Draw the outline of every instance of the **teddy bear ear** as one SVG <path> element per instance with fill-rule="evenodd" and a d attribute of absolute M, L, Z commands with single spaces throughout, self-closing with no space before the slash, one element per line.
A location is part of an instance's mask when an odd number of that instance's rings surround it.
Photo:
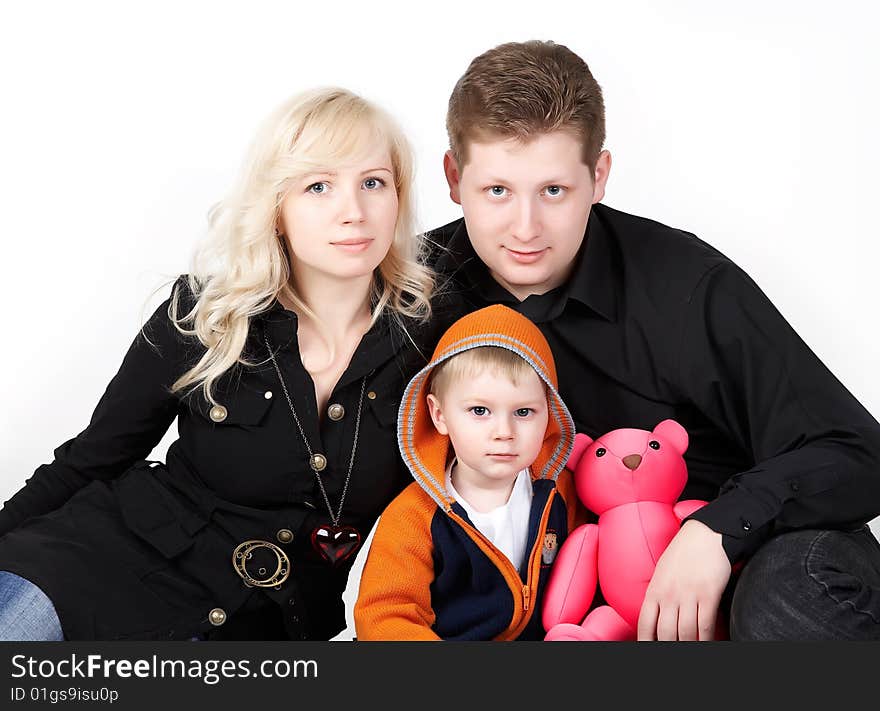
<path fill-rule="evenodd" d="M 591 438 L 585 434 L 581 433 L 577 433 L 574 439 L 574 443 L 572 451 L 566 464 L 566 467 L 572 471 L 576 470 L 577 465 L 583 454 L 593 442 Z"/>
<path fill-rule="evenodd" d="M 686 429 L 673 419 L 667 419 L 658 424 L 654 429 L 653 433 L 668 441 L 676 450 L 679 454 L 683 455 L 688 448 L 689 438 Z"/>

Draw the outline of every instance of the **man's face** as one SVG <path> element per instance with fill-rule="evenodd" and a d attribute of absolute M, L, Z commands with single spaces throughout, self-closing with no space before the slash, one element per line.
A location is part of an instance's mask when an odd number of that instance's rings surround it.
<path fill-rule="evenodd" d="M 470 240 L 476 253 L 487 266 L 495 280 L 521 301 L 531 294 L 542 294 L 560 285 L 568 278 L 581 245 L 592 205 L 602 199 L 610 165 L 610 155 L 603 150 L 594 172 L 583 163 L 581 142 L 567 131 L 557 131 L 537 135 L 526 144 L 511 138 L 469 143 L 468 162 L 461 168 L 449 151 L 445 156 L 444 165 L 452 199 L 462 207 Z"/>

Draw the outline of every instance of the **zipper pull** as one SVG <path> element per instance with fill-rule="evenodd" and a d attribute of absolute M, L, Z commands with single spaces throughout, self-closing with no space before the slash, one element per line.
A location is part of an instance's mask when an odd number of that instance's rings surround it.
<path fill-rule="evenodd" d="M 523 594 L 523 611 L 529 611 L 530 589 L 528 586 L 523 586 L 522 592 Z"/>

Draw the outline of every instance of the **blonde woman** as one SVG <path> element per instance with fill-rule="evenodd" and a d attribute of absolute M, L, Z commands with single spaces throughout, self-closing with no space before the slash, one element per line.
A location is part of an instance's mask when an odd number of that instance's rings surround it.
<path fill-rule="evenodd" d="M 395 446 L 397 406 L 406 380 L 424 364 L 440 324 L 429 325 L 432 276 L 419 262 L 419 241 L 413 237 L 412 155 L 399 129 L 383 111 L 347 91 L 331 88 L 293 97 L 267 120 L 251 149 L 235 189 L 210 214 L 210 236 L 190 275 L 179 278 L 133 343 L 84 431 L 55 450 L 55 462 L 41 467 L 0 513 L 0 639 L 329 639 L 345 627 L 341 594 L 354 556 L 381 510 L 409 480 Z M 144 461 L 177 416 L 180 437 L 169 448 L 165 464 Z"/>

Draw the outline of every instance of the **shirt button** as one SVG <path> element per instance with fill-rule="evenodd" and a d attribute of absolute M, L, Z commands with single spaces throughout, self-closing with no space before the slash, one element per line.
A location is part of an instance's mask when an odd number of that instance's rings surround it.
<path fill-rule="evenodd" d="M 344 416 L 345 412 L 344 407 L 340 404 L 333 404 L 328 408 L 327 413 L 329 418 L 334 421 L 340 421 Z"/>
<path fill-rule="evenodd" d="M 264 398 L 267 399 L 267 400 L 272 398 L 273 397 L 273 393 L 270 389 L 270 391 L 266 391 L 264 394 Z"/>
<path fill-rule="evenodd" d="M 216 405 L 210 409 L 209 415 L 212 420 L 213 421 L 218 423 L 224 421 L 226 418 L 228 413 L 226 408 L 221 405 Z"/>
<path fill-rule="evenodd" d="M 794 481 L 796 482 L 791 482 L 790 486 L 791 490 L 795 492 L 799 491 L 799 486 L 798 482 Z"/>
<path fill-rule="evenodd" d="M 211 624 L 215 626 L 219 626 L 225 623 L 227 616 L 224 610 L 220 608 L 215 608 L 210 611 L 209 616 L 209 620 Z"/>
<path fill-rule="evenodd" d="M 751 523 L 747 520 L 743 519 L 742 522 L 742 527 L 744 531 L 748 531 L 751 530 Z"/>
<path fill-rule="evenodd" d="M 285 544 L 291 542 L 293 539 L 293 533 L 288 529 L 281 529 L 276 533 L 276 537 L 278 541 Z"/>
<path fill-rule="evenodd" d="M 324 470 L 326 466 L 327 462 L 326 457 L 322 454 L 316 453 L 311 456 L 310 461 L 310 466 L 315 472 L 319 472 Z"/>
<path fill-rule="evenodd" d="M 368 399 L 374 400 L 377 396 L 375 392 L 373 391 L 369 391 L 367 394 Z"/>

